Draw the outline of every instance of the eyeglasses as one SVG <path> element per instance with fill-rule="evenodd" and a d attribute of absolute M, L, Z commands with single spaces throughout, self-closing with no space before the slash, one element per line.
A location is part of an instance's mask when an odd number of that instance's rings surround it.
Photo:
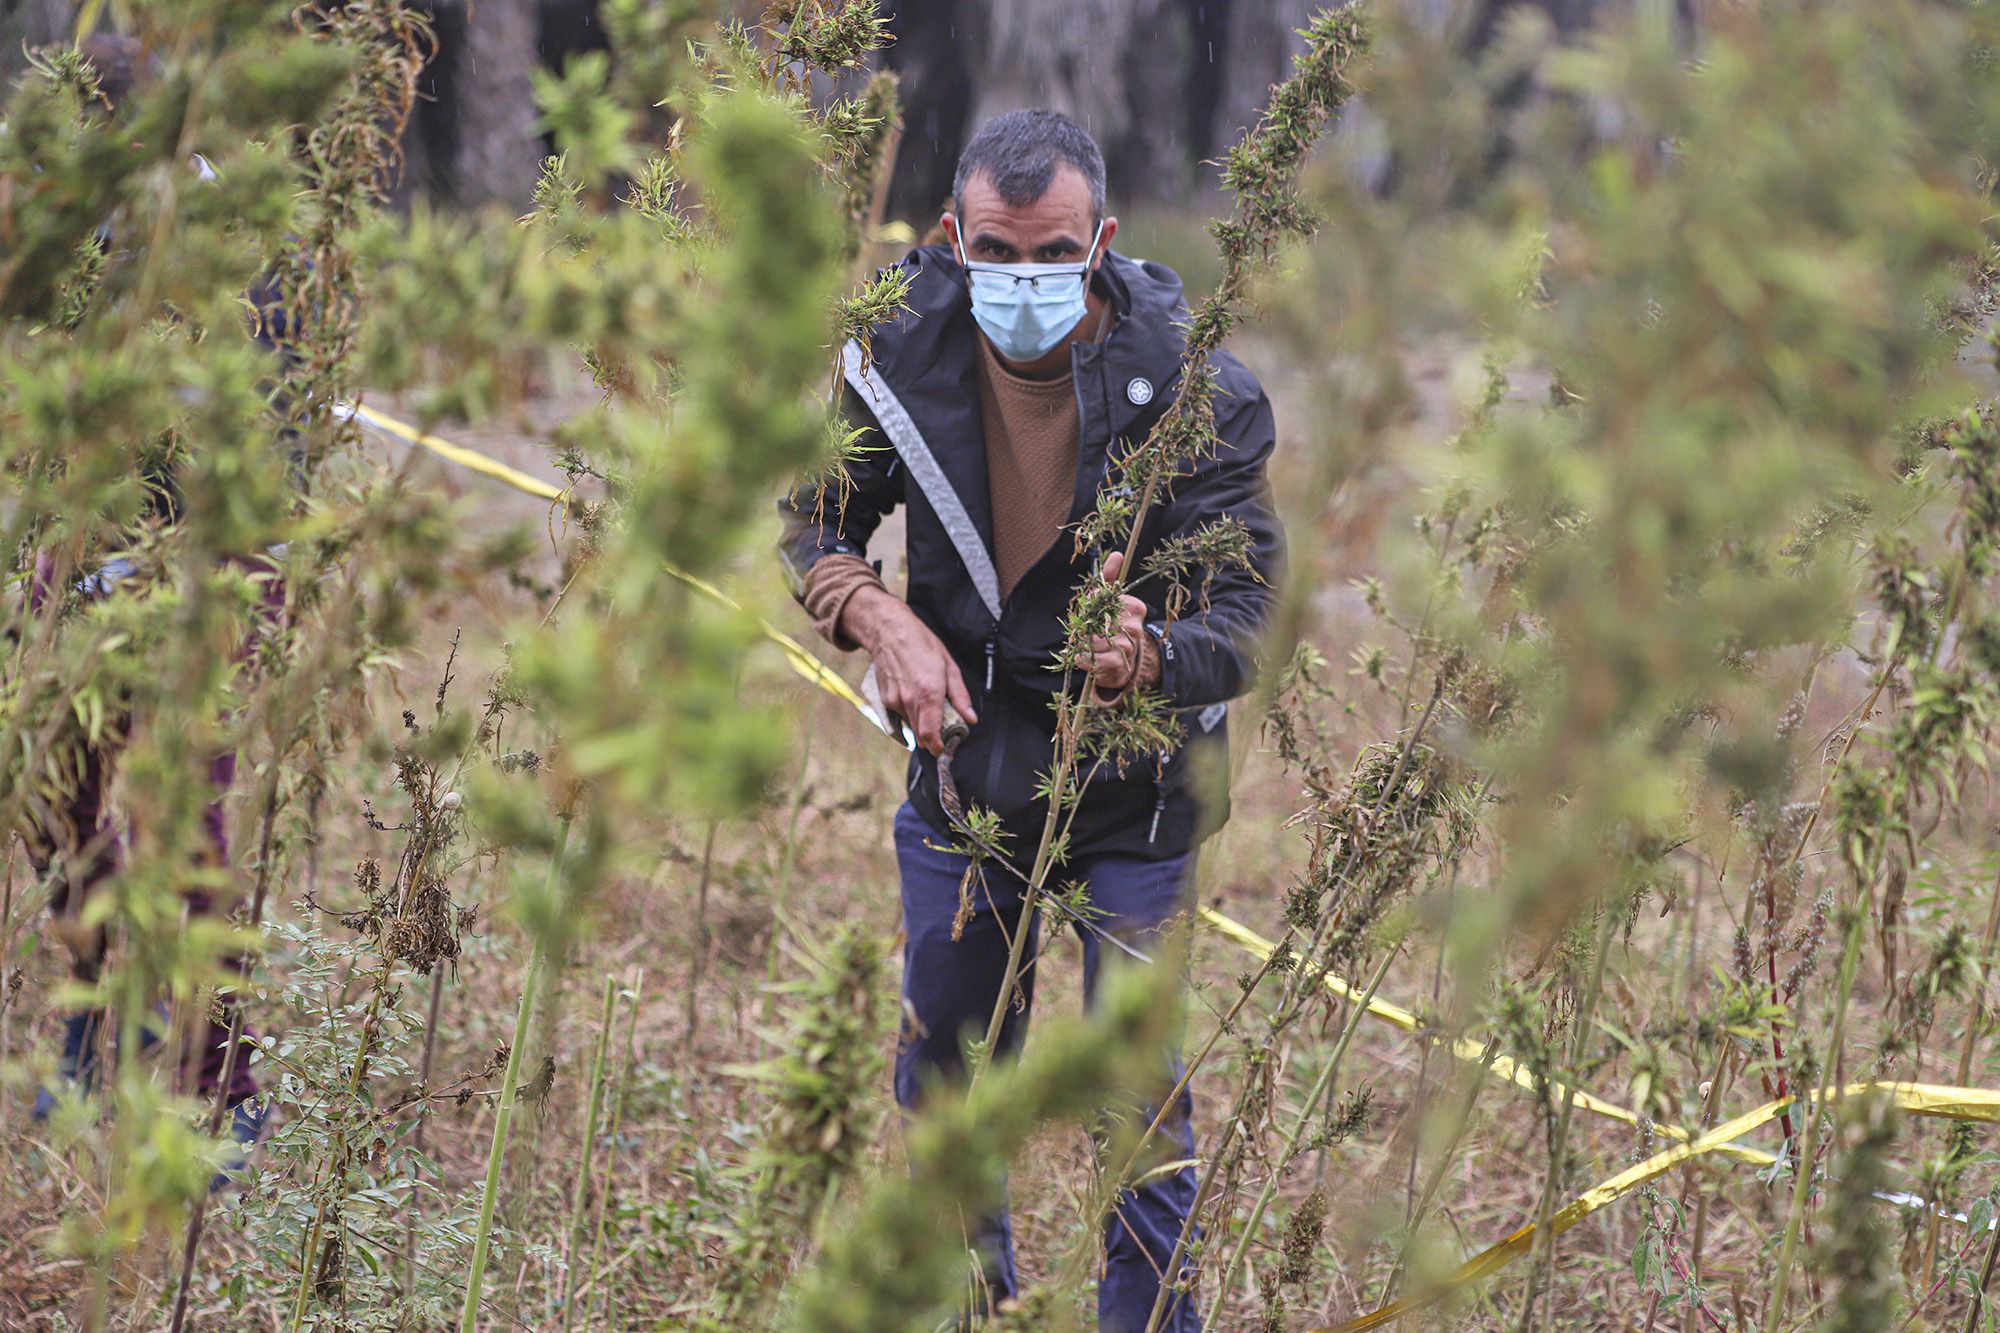
<path fill-rule="evenodd" d="M 967 270 L 995 282 L 1003 278 L 1017 291 L 1024 283 L 1031 292 L 1058 291 L 1062 285 L 1074 283 L 1087 276 L 1087 261 L 1079 265 L 1062 265 L 1066 271 L 1058 273 L 1043 272 L 1027 274 L 1014 273 L 1007 270 L 1029 266 L 1009 264 L 967 264 Z M 1073 268 L 1081 271 L 1067 271 Z"/>
<path fill-rule="evenodd" d="M 1055 263 L 1018 263 L 972 262 L 965 252 L 962 231 L 958 239 L 959 259 L 968 273 L 977 274 L 994 286 L 1001 277 L 1008 280 L 1007 291 L 1018 291 L 1024 283 L 1029 291 L 1037 294 L 1058 291 L 1067 283 L 1087 279 L 1091 262 L 1102 234 L 1104 224 L 1100 221 L 1083 260 Z"/>

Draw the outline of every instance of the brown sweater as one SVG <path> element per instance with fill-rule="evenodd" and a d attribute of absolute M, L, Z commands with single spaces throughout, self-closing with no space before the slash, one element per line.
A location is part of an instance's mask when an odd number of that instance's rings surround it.
<path fill-rule="evenodd" d="M 983 336 L 977 340 L 980 348 L 978 381 L 994 532 L 994 559 L 1002 598 L 1057 540 L 1072 507 L 1079 445 L 1080 421 L 1070 371 L 1051 379 L 1029 379 L 1006 369 Z M 843 649 L 858 647 L 838 632 L 839 615 L 849 598 L 861 588 L 884 586 L 873 566 L 855 555 L 835 554 L 818 561 L 806 575 L 804 605 L 818 632 Z"/>

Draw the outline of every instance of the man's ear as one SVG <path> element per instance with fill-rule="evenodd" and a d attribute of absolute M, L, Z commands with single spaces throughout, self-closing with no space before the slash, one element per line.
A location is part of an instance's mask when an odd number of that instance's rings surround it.
<path fill-rule="evenodd" d="M 1118 229 L 1118 219 L 1114 216 L 1107 216 L 1103 222 L 1097 252 L 1091 257 L 1093 271 L 1102 261 L 1103 256 L 1109 249 Z"/>
<path fill-rule="evenodd" d="M 953 211 L 945 210 L 940 214 L 940 225 L 955 254 L 964 252 L 960 239 L 958 219 Z"/>

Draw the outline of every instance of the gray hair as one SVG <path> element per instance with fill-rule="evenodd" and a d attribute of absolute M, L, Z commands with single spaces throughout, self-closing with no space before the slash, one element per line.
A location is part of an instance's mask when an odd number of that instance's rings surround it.
<path fill-rule="evenodd" d="M 1008 112 L 991 118 L 982 125 L 960 155 L 953 182 L 953 193 L 961 208 L 966 188 L 973 177 L 985 174 L 1006 203 L 1020 208 L 1044 196 L 1059 166 L 1066 163 L 1076 169 L 1088 184 L 1094 222 L 1103 218 L 1105 197 L 1105 169 L 1102 155 L 1094 139 L 1073 119 L 1057 110 L 1033 109 Z"/>

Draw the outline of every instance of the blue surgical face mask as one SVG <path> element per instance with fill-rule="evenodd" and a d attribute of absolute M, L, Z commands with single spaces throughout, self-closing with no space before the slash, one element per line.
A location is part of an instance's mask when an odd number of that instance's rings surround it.
<path fill-rule="evenodd" d="M 1032 362 L 1052 351 L 1085 314 L 1089 273 L 1103 225 L 1100 221 L 1085 260 L 1065 263 L 972 263 L 966 255 L 961 234 L 958 254 L 969 276 L 973 317 L 1001 355 L 1012 362 Z"/>

